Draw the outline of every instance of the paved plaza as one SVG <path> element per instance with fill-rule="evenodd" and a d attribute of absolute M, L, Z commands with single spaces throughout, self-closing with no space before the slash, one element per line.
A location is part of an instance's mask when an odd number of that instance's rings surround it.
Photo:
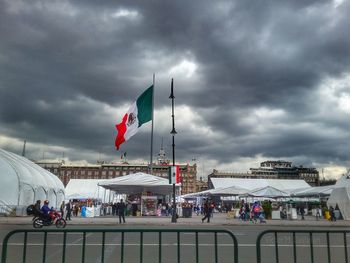
<path fill-rule="evenodd" d="M 263 224 L 269 226 L 309 226 L 332 227 L 350 227 L 350 221 L 340 220 L 333 222 L 323 219 L 317 221 L 315 217 L 310 216 L 306 216 L 304 221 L 299 218 L 298 220 L 266 220 L 266 223 L 259 223 L 255 224 L 249 221 L 245 222 L 235 218 L 228 218 L 226 213 L 215 213 L 209 224 L 208 222 L 201 223 L 201 216 L 194 215 L 189 218 L 178 218 L 177 223 L 171 223 L 171 217 L 131 217 L 133 216 L 126 217 L 126 225 L 141 225 L 164 226 L 182 225 L 187 226 L 207 226 L 244 225 L 261 225 Z M 72 220 L 67 222 L 67 225 L 109 225 L 119 225 L 119 218 L 116 216 L 102 216 L 100 217 L 89 218 L 77 217 L 72 217 Z M 32 224 L 31 217 L 2 217 L 0 219 L 0 224 L 17 225 L 28 225 Z"/>

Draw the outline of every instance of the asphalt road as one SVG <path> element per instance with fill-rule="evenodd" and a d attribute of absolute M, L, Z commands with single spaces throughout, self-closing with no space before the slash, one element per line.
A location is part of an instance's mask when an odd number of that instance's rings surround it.
<path fill-rule="evenodd" d="M 122 225 L 108 226 L 104 225 L 82 226 L 67 226 L 67 229 L 84 229 L 88 228 L 113 229 L 124 228 L 151 229 L 172 229 L 176 228 L 187 229 L 223 229 L 231 231 L 238 239 L 239 263 L 256 263 L 256 239 L 259 233 L 268 229 L 298 230 L 325 229 L 324 227 L 296 226 L 289 227 L 285 226 L 281 227 L 264 225 L 218 226 L 205 225 L 191 226 L 138 226 Z M 124 240 L 124 251 L 123 256 L 124 262 L 131 263 L 140 262 L 142 256 L 144 263 L 154 263 L 159 262 L 159 235 L 155 233 L 144 233 L 143 238 L 143 249 L 140 248 L 140 233 L 125 233 Z M 86 249 L 83 254 L 83 234 L 79 233 L 72 233 L 67 235 L 67 244 L 64 254 L 64 262 L 82 262 L 82 253 L 84 257 L 84 262 L 101 262 L 102 242 L 102 233 L 86 233 Z M 163 233 L 161 237 L 161 262 L 169 263 L 176 262 L 196 262 L 196 248 L 195 244 L 196 236 L 192 233 L 181 233 L 180 238 L 180 250 L 177 249 L 177 233 Z M 216 256 L 219 263 L 233 262 L 234 253 L 231 239 L 228 234 L 221 233 L 217 235 L 218 248 L 216 252 L 214 247 L 215 237 L 212 233 L 199 233 L 198 238 L 199 243 L 198 247 L 199 263 L 215 262 Z M 46 263 L 63 262 L 63 235 L 59 233 L 50 233 L 47 238 Z M 121 233 L 107 233 L 105 237 L 104 262 L 121 262 Z M 26 254 L 27 262 L 34 263 L 43 262 L 43 245 L 44 236 L 38 233 L 28 234 Z M 293 236 L 289 234 L 279 234 L 278 239 L 278 252 L 279 262 L 294 262 Z M 22 262 L 23 256 L 23 234 L 17 234 L 9 240 L 9 244 L 6 262 Z M 311 262 L 311 254 L 309 237 L 305 234 L 296 234 L 296 262 Z M 345 262 L 344 240 L 342 235 L 330 235 L 330 242 L 331 262 L 338 263 Z M 317 234 L 313 238 L 314 249 L 313 253 L 314 261 L 319 263 L 328 262 L 327 245 L 326 235 Z M 275 258 L 276 254 L 275 250 L 274 235 L 268 235 L 262 241 L 262 262 L 271 263 L 276 262 Z M 31 225 L 0 225 L 0 240 L 2 241 L 9 231 L 17 229 L 32 229 Z M 347 243 L 350 244 L 350 239 L 347 235 Z M 177 260 L 180 255 L 180 261 Z"/>

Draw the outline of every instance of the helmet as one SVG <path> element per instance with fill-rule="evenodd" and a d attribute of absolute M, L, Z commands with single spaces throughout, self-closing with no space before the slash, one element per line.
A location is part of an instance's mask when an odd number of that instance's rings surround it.
<path fill-rule="evenodd" d="M 44 204 L 49 204 L 49 202 L 50 201 L 46 200 L 45 199 Z"/>

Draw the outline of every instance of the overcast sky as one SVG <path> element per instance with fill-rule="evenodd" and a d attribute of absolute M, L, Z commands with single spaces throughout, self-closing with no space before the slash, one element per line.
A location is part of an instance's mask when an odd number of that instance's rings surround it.
<path fill-rule="evenodd" d="M 62 0 L 54 1 L 0 0 L 0 148 L 21 154 L 24 140 L 27 141 L 26 156 L 34 160 L 63 158 L 94 163 L 98 160 L 119 162 L 122 153 L 126 151 L 129 162 L 149 162 L 151 122 L 145 124 L 139 132 L 116 151 L 114 145 L 115 127 L 134 100 L 152 83 L 153 72 L 155 80 L 154 159 L 156 159 L 163 137 L 165 150 L 170 160 L 172 155 L 170 82 L 174 78 L 175 91 L 176 161 L 182 163 L 198 163 L 198 175 L 206 175 L 214 169 L 229 172 L 247 172 L 250 167 L 258 167 L 263 160 L 285 160 L 297 165 L 316 168 L 327 177 L 340 177 L 350 166 L 350 1 L 305 0 L 301 1 L 268 0 L 222 1 L 70 1 Z"/>

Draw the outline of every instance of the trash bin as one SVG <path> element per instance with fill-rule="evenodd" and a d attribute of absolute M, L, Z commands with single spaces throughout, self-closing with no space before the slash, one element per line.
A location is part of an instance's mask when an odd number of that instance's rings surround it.
<path fill-rule="evenodd" d="M 187 218 L 191 218 L 192 216 L 192 208 L 182 208 L 182 217 Z"/>

